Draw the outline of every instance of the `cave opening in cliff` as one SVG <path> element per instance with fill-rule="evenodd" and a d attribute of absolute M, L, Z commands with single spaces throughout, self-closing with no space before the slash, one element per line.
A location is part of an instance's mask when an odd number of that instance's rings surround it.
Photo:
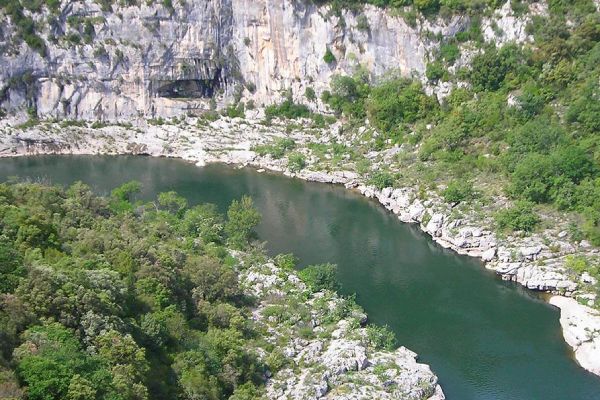
<path fill-rule="evenodd" d="M 183 79 L 179 80 L 165 82 L 161 82 L 156 90 L 156 92 L 159 97 L 173 98 L 211 98 L 219 88 L 219 82 L 215 79 Z"/>

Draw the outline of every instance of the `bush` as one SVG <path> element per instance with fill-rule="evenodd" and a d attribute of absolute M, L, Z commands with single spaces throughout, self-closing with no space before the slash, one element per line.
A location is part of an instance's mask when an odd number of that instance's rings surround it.
<path fill-rule="evenodd" d="M 377 349 L 393 350 L 396 345 L 396 338 L 394 332 L 387 325 L 381 326 L 370 325 L 366 328 L 368 340 L 372 346 Z"/>
<path fill-rule="evenodd" d="M 260 156 L 264 156 L 269 153 L 274 159 L 279 159 L 283 157 L 287 151 L 295 148 L 296 144 L 294 140 L 289 138 L 279 138 L 274 144 L 270 145 L 264 145 L 258 146 L 254 149 Z"/>
<path fill-rule="evenodd" d="M 393 175 L 386 171 L 378 171 L 371 176 L 368 181 L 369 184 L 374 186 L 380 190 L 386 187 L 391 187 L 395 184 L 395 179 Z"/>
<path fill-rule="evenodd" d="M 534 203 L 522 200 L 517 202 L 513 207 L 497 212 L 495 218 L 498 228 L 504 230 L 508 229 L 514 231 L 523 231 L 530 232 L 539 224 L 540 220 L 539 216 L 534 212 Z"/>
<path fill-rule="evenodd" d="M 398 127 L 400 123 L 411 123 L 420 118 L 431 116 L 437 108 L 437 100 L 426 95 L 423 91 L 421 84 L 404 78 L 395 78 L 387 81 L 373 88 L 367 102 L 367 110 L 370 121 L 379 129 L 386 132 Z"/>
<path fill-rule="evenodd" d="M 329 48 L 327 46 L 325 54 L 323 58 L 323 59 L 327 64 L 331 64 L 335 62 L 336 60 L 335 56 L 334 55 Z"/>
<path fill-rule="evenodd" d="M 313 292 L 317 292 L 323 290 L 330 290 L 334 291 L 339 289 L 339 285 L 336 280 L 337 266 L 333 264 L 328 263 L 322 264 L 310 265 L 298 272 L 298 276 L 302 279 Z"/>
<path fill-rule="evenodd" d="M 370 27 L 368 19 L 364 14 L 362 14 L 357 17 L 357 21 L 356 28 L 361 31 L 366 32 L 370 31 Z"/>
<path fill-rule="evenodd" d="M 527 155 L 522 161 L 518 163 L 511 177 L 511 184 L 508 192 L 515 197 L 529 200 L 539 203 L 554 201 L 563 203 L 565 209 L 564 197 L 567 191 L 574 192 L 574 186 L 589 177 L 594 176 L 596 168 L 588 154 L 580 147 L 572 145 L 558 148 L 548 155 L 533 153 Z"/>
<path fill-rule="evenodd" d="M 285 100 L 285 101 L 278 105 L 270 105 L 265 108 L 265 114 L 267 118 L 281 117 L 290 119 L 305 118 L 310 117 L 310 111 L 307 106 L 300 104 L 296 104 L 289 98 Z"/>
<path fill-rule="evenodd" d="M 244 196 L 239 200 L 234 200 L 231 204 L 227 212 L 228 219 L 225 225 L 225 231 L 228 235 L 229 241 L 235 248 L 242 248 L 247 245 L 254 232 L 254 228 L 260 223 L 261 216 L 257 209 L 254 207 L 252 199 L 248 196 Z"/>
<path fill-rule="evenodd" d="M 298 172 L 303 169 L 306 165 L 306 160 L 303 154 L 299 153 L 295 152 L 297 153 L 291 153 L 288 157 L 288 169 L 292 172 Z"/>
<path fill-rule="evenodd" d="M 232 118 L 244 118 L 245 116 L 245 108 L 244 103 L 240 102 L 237 105 L 233 104 L 229 105 L 224 111 L 224 113 L 227 117 Z"/>
<path fill-rule="evenodd" d="M 122 212 L 133 211 L 133 203 L 137 194 L 141 191 L 142 187 L 140 182 L 134 181 L 130 181 L 112 190 L 111 195 L 110 202 L 110 206 L 113 211 L 118 213 Z"/>
<path fill-rule="evenodd" d="M 532 153 L 519 163 L 515 169 L 511 177 L 511 184 L 508 191 L 514 197 L 524 199 L 538 203 L 547 202 L 549 199 L 549 190 L 554 176 L 552 163 L 550 157 L 536 153 Z"/>
<path fill-rule="evenodd" d="M 307 87 L 305 90 L 305 96 L 307 100 L 312 101 L 316 100 L 316 95 L 314 89 L 310 87 Z"/>
<path fill-rule="evenodd" d="M 245 85 L 247 90 L 252 94 L 254 94 L 255 93 L 257 88 L 256 87 L 255 83 L 251 82 L 246 82 L 246 84 Z"/>
<path fill-rule="evenodd" d="M 362 119 L 366 118 L 365 106 L 365 102 L 370 90 L 364 77 L 357 76 L 353 77 L 338 75 L 334 75 L 331 80 L 331 86 L 332 92 L 324 91 L 321 97 L 322 101 L 330 106 L 337 113 L 342 113 L 347 116 Z"/>
<path fill-rule="evenodd" d="M 460 49 L 456 44 L 446 43 L 440 46 L 440 55 L 443 60 L 446 61 L 449 65 L 453 65 L 456 60 L 460 57 Z"/>
<path fill-rule="evenodd" d="M 508 71 L 508 66 L 504 59 L 500 55 L 498 51 L 495 47 L 488 47 L 484 53 L 476 55 L 473 59 L 471 64 L 470 79 L 474 89 L 478 91 L 492 91 L 500 88 Z"/>
<path fill-rule="evenodd" d="M 598 275 L 598 268 L 596 265 L 595 269 L 590 263 L 586 257 L 569 255 L 566 258 L 565 266 L 569 269 L 573 271 L 578 274 L 582 274 L 584 272 L 589 272 L 594 275 Z"/>
<path fill-rule="evenodd" d="M 444 74 L 444 69 L 441 63 L 436 61 L 435 62 L 429 63 L 427 64 L 426 68 L 426 72 L 425 74 L 427 78 L 428 79 L 432 81 L 436 81 L 440 79 Z"/>
<path fill-rule="evenodd" d="M 442 197 L 443 195 L 445 201 L 449 203 L 458 203 L 463 201 L 467 201 L 473 199 L 475 195 L 472 183 L 468 181 L 464 180 L 454 180 L 448 184 L 447 188 L 442 192 Z"/>

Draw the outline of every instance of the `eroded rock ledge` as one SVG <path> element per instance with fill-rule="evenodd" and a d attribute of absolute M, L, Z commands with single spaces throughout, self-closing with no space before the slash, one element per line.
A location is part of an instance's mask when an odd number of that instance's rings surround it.
<path fill-rule="evenodd" d="M 579 303 L 584 302 L 594 303 L 595 295 L 587 289 L 594 282 L 592 276 L 575 275 L 565 267 L 566 256 L 573 255 L 591 257 L 599 255 L 598 249 L 591 247 L 586 241 L 571 243 L 560 228 L 551 228 L 541 233 L 528 236 L 509 236 L 500 238 L 487 227 L 491 226 L 490 217 L 473 211 L 457 219 L 453 214 L 453 208 L 433 192 L 428 192 L 424 198 L 413 188 L 386 188 L 379 190 L 366 184 L 366 179 L 353 171 L 311 171 L 310 159 L 306 168 L 295 174 L 288 170 L 286 160 L 260 156 L 252 150 L 256 145 L 267 144 L 280 137 L 293 137 L 302 151 L 314 138 L 301 130 L 288 132 L 283 124 L 264 126 L 258 118 L 242 120 L 221 119 L 210 123 L 202 122 L 192 117 L 176 125 L 107 126 L 96 129 L 88 127 L 62 127 L 57 124 L 47 123 L 23 130 L 14 128 L 14 121 L 4 121 L 0 127 L 0 156 L 47 154 L 146 154 L 155 156 L 178 157 L 201 165 L 212 162 L 220 162 L 264 168 L 311 181 L 342 184 L 378 201 L 404 222 L 417 224 L 438 243 L 459 253 L 483 259 L 486 267 L 494 271 L 504 279 L 517 282 L 530 289 L 556 294 L 551 303 L 561 309 L 561 322 L 566 340 L 573 349 L 580 365 L 600 376 L 600 317 L 595 310 Z M 327 141 L 340 127 L 335 125 L 322 132 L 321 141 Z"/>

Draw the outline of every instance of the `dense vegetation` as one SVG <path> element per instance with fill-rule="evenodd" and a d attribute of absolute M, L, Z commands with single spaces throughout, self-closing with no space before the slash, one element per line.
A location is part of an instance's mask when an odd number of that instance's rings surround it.
<path fill-rule="evenodd" d="M 413 6 L 420 11 L 426 13 L 436 13 L 441 11 L 443 13 L 460 12 L 482 10 L 492 7 L 497 7 L 504 2 L 498 0 L 313 0 L 318 4 L 331 4 L 335 11 L 344 9 L 359 10 L 363 5 L 368 4 L 374 5 L 380 7 L 401 8 Z"/>
<path fill-rule="evenodd" d="M 266 334 L 252 322 L 249 312 L 255 301 L 244 293 L 238 281 L 238 271 L 245 267 L 231 255 L 231 249 L 242 249 L 246 257 L 265 258 L 261 250 L 249 244 L 260 217 L 248 196 L 232 203 L 225 218 L 211 205 L 188 206 L 186 201 L 173 192 L 161 193 L 154 202 L 144 203 L 134 200 L 141 185 L 132 181 L 114 190 L 109 198 L 96 197 L 85 184 L 77 183 L 66 189 L 28 183 L 0 184 L 0 394 L 6 398 L 21 398 L 24 392 L 30 400 L 73 399 L 220 399 L 249 400 L 259 397 L 268 370 L 273 371 L 285 362 L 277 354 L 259 359 L 255 350 L 264 340 Z M 308 268 L 303 274 L 313 290 L 334 289 L 335 268 L 327 264 Z M 277 263 L 293 268 L 293 256 L 278 256 Z M 372 328 L 374 334 L 389 336 L 389 331 Z"/>
<path fill-rule="evenodd" d="M 532 211 L 522 204 L 550 204 L 562 211 L 573 212 L 580 216 L 572 231 L 574 238 L 587 238 L 600 246 L 600 82 L 600 16 L 591 0 L 580 0 L 570 4 L 550 0 L 550 16 L 535 16 L 527 30 L 536 38 L 533 45 L 507 44 L 500 48 L 482 42 L 477 26 L 443 41 L 435 60 L 428 67 L 427 75 L 431 81 L 468 82 L 469 87 L 456 88 L 440 104 L 434 96 L 428 96 L 419 82 L 391 75 L 377 82 L 371 82 L 365 72 L 359 69 L 354 76 L 338 76 L 333 79 L 330 91 L 323 93 L 322 100 L 352 124 L 368 119 L 378 134 L 365 133 L 359 143 L 369 143 L 368 150 L 382 150 L 395 145 L 411 146 L 418 150 L 418 160 L 407 160 L 407 167 L 426 169 L 417 179 L 430 187 L 443 183 L 450 185 L 443 194 L 452 203 L 473 198 L 473 189 L 467 185 L 461 187 L 455 180 L 487 183 L 496 186 L 500 183 L 505 194 L 520 202 L 510 212 Z M 481 48 L 467 68 L 450 68 L 460 54 L 460 44 L 467 39 Z M 531 230 L 539 220 L 536 216 L 524 215 L 521 222 L 499 223 L 501 227 Z M 374 179 L 378 187 L 383 182 L 387 185 L 394 178 L 381 172 Z M 506 216 L 501 214 L 497 220 L 504 221 Z"/>

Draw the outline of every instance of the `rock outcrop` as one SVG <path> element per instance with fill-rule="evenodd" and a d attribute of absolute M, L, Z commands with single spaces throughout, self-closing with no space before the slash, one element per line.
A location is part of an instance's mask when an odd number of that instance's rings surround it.
<path fill-rule="evenodd" d="M 369 399 L 443 400 L 445 397 L 436 377 L 427 365 L 417 363 L 415 353 L 403 347 L 393 350 L 379 350 L 373 347 L 366 328 L 363 327 L 366 317 L 361 309 L 351 309 L 349 302 L 326 290 L 312 294 L 293 271 L 282 269 L 271 261 L 260 265 L 253 265 L 246 269 L 242 266 L 240 279 L 247 292 L 258 299 L 259 303 L 253 314 L 255 323 L 267 332 L 267 342 L 280 351 L 282 367 L 267 381 L 267 398 L 281 400 L 338 399 L 354 400 Z"/>
<path fill-rule="evenodd" d="M 63 0 L 58 10 L 52 11 L 45 7 L 36 14 L 24 9 L 25 15 L 31 16 L 45 45 L 42 55 L 18 39 L 18 27 L 0 8 L 0 16 L 5 23 L 0 28 L 0 106 L 10 113 L 31 109 L 41 117 L 112 121 L 194 114 L 208 110 L 216 100 L 224 105 L 242 97 L 261 105 L 279 101 L 289 89 L 299 101 L 306 101 L 305 91 L 309 86 L 318 95 L 328 87 L 332 74 L 353 73 L 359 65 L 375 77 L 393 70 L 405 75 L 416 74 L 422 76 L 425 68 L 427 48 L 434 44 L 422 34 L 421 22 L 412 28 L 399 16 L 393 16 L 379 8 L 367 6 L 360 12 L 333 13 L 327 5 L 319 7 L 308 1 L 284 0 L 192 0 L 176 2 L 170 8 L 159 2 L 144 2 L 133 6 L 111 5 L 108 10 L 92 0 L 73 1 Z M 443 35 L 451 35 L 464 28 L 467 18 L 456 17 L 447 22 L 439 22 L 435 28 Z M 325 62 L 324 56 L 328 48 L 334 56 L 335 61 Z M 320 108 L 318 100 L 311 106 Z"/>
<path fill-rule="evenodd" d="M 568 298 L 561 296 L 552 296 L 549 302 L 562 310 L 560 319 L 565 340 L 573 349 L 575 357 L 579 364 L 596 375 L 600 375 L 600 333 L 600 314 L 598 311 L 582 305 L 572 298 Z"/>

